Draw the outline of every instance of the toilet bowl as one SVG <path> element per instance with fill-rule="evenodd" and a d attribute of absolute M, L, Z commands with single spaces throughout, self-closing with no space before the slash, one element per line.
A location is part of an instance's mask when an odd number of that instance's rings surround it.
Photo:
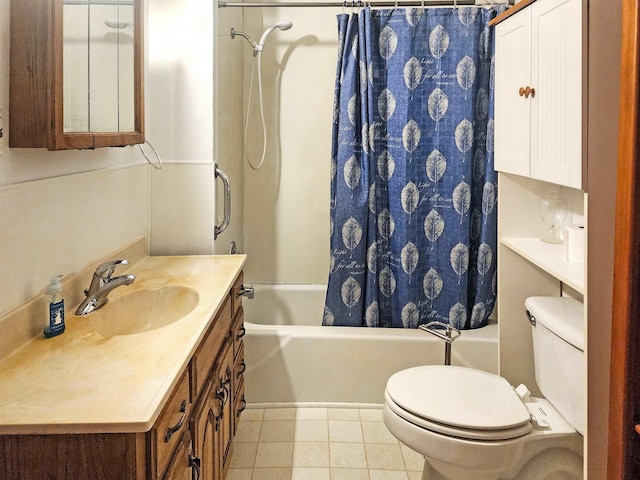
<path fill-rule="evenodd" d="M 583 358 L 584 345 L 580 343 L 581 335 L 576 330 L 582 329 L 582 304 L 572 299 L 535 297 L 527 300 L 526 306 L 534 320 L 533 332 L 536 379 L 541 375 L 546 378 L 538 382 L 546 399 L 529 397 L 526 388 L 515 389 L 502 377 L 489 373 L 464 367 L 450 366 L 420 366 L 398 372 L 388 380 L 385 392 L 384 421 L 388 429 L 400 441 L 426 457 L 422 480 L 582 480 L 582 453 L 584 421 L 584 393 L 583 368 L 575 368 Z"/>

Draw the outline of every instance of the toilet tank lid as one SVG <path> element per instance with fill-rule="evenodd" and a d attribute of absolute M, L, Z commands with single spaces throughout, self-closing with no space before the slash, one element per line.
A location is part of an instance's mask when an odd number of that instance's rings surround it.
<path fill-rule="evenodd" d="M 528 297 L 525 302 L 525 307 L 535 319 L 555 334 L 583 352 L 585 343 L 584 334 L 584 310 L 583 303 L 571 297 Z"/>

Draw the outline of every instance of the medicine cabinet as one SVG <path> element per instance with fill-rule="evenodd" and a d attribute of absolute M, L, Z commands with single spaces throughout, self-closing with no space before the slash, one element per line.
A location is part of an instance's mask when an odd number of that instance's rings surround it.
<path fill-rule="evenodd" d="M 9 146 L 16 148 L 46 148 L 50 150 L 79 149 L 130 145 L 144 142 L 143 65 L 143 0 L 11 0 L 10 21 L 10 101 Z"/>

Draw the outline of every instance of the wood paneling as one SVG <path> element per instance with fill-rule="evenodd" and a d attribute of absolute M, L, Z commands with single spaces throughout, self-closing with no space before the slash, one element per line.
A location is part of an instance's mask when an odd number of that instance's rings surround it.
<path fill-rule="evenodd" d="M 614 271 L 612 339 L 610 390 L 609 440 L 608 480 L 640 478 L 640 437 L 634 430 L 640 414 L 640 344 L 640 218 L 640 197 L 638 192 L 640 151 L 639 123 L 640 47 L 640 8 L 636 0 L 623 0 L 622 51 L 618 153 L 618 170 Z"/>

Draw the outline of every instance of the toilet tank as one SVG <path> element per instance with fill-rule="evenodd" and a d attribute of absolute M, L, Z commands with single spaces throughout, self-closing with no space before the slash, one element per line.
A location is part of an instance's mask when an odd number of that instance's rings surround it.
<path fill-rule="evenodd" d="M 531 297 L 526 299 L 525 306 L 532 325 L 536 382 L 545 398 L 550 401 L 563 417 L 580 433 L 584 435 L 586 418 L 585 400 L 586 392 L 586 358 L 584 354 L 585 337 L 584 312 L 582 303 L 570 297 Z"/>

